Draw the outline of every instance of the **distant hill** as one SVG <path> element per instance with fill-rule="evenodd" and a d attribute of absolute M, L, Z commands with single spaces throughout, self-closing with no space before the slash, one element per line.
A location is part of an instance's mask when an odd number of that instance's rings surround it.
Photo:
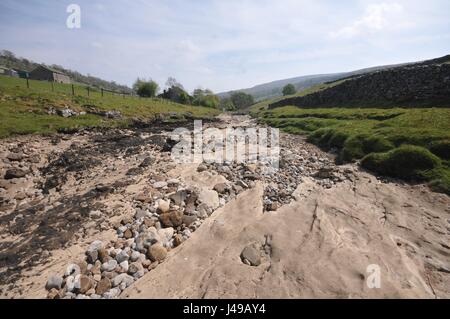
<path fill-rule="evenodd" d="M 310 75 L 303 76 L 287 79 L 274 81 L 269 83 L 261 84 L 250 88 L 220 93 L 218 95 L 222 98 L 228 97 L 232 92 L 241 91 L 250 94 L 258 101 L 280 97 L 283 95 L 282 92 L 283 87 L 288 84 L 292 84 L 296 87 L 297 91 L 302 91 L 310 88 L 316 85 L 341 79 L 385 69 L 392 68 L 408 64 L 410 63 L 403 64 L 379 66 L 362 69 L 350 72 Z"/>
<path fill-rule="evenodd" d="M 93 76 L 80 74 L 79 72 L 70 70 L 58 65 L 49 65 L 41 64 L 43 65 L 59 71 L 70 76 L 72 80 L 78 83 L 84 84 L 95 87 L 119 92 L 130 93 L 132 92 L 132 89 L 127 86 L 118 84 L 113 81 L 107 81 Z M 13 53 L 3 49 L 0 53 L 0 66 L 5 66 L 9 68 L 21 70 L 29 72 L 35 68 L 40 64 L 25 58 L 18 57 Z"/>

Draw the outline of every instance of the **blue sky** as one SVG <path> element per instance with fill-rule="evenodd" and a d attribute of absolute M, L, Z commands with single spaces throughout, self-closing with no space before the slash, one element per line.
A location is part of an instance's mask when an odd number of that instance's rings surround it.
<path fill-rule="evenodd" d="M 210 88 L 217 92 L 248 87 L 270 81 L 304 75 L 346 71 L 378 65 L 421 60 L 450 54 L 450 0 L 396 0 L 392 1 L 346 0 L 337 1 L 325 0 L 168 0 L 164 1 L 124 0 L 109 1 L 91 0 L 52 1 L 28 0 L 1 0 L 0 5 L 0 49 L 8 49 L 21 56 L 40 62 L 56 64 L 123 84 L 131 85 L 137 77 L 153 78 L 163 86 L 168 76 L 176 77 L 189 90 L 199 87 Z M 73 3 L 81 6 L 81 29 L 66 28 L 67 6 Z"/>

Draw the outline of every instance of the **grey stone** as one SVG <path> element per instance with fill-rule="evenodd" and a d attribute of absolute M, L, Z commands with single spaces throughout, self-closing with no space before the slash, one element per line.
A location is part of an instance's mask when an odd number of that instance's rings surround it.
<path fill-rule="evenodd" d="M 107 292 L 103 294 L 103 297 L 106 299 L 111 299 L 115 298 L 119 296 L 121 292 L 120 289 L 116 288 L 112 288 Z"/>
<path fill-rule="evenodd" d="M 103 263 L 101 267 L 102 271 L 113 271 L 118 265 L 117 261 L 113 259 L 111 259 L 111 260 L 105 263 Z"/>
<path fill-rule="evenodd" d="M 187 215 L 183 215 L 182 219 L 183 223 L 184 224 L 188 227 L 198 219 L 197 217 L 192 215 L 193 216 Z"/>
<path fill-rule="evenodd" d="M 256 245 L 247 245 L 243 250 L 241 254 L 241 258 L 244 262 L 246 259 L 250 264 L 252 266 L 259 266 L 261 263 L 261 258 L 260 251 L 254 246 Z"/>
<path fill-rule="evenodd" d="M 89 263 L 95 263 L 95 262 L 98 258 L 98 251 L 96 250 L 89 250 L 87 251 L 86 252 L 87 258 Z"/>
<path fill-rule="evenodd" d="M 134 262 L 138 260 L 141 254 L 142 253 L 140 253 L 137 251 L 133 251 L 130 257 L 131 262 Z"/>
<path fill-rule="evenodd" d="M 115 258 L 119 264 L 123 262 L 128 260 L 129 259 L 129 255 L 123 250 L 121 251 L 117 254 Z"/>
<path fill-rule="evenodd" d="M 77 264 L 72 264 L 74 263 L 70 264 L 66 267 L 65 276 L 75 276 L 81 273 L 81 269 L 79 265 Z"/>
<path fill-rule="evenodd" d="M 16 168 L 12 168 L 7 170 L 4 176 L 4 179 L 9 180 L 11 179 L 22 178 L 26 176 L 27 172 L 21 169 Z"/>
<path fill-rule="evenodd" d="M 213 190 L 206 189 L 202 189 L 198 195 L 198 199 L 200 202 L 205 204 L 213 210 L 214 210 L 219 207 L 219 197 L 217 192 Z"/>
<path fill-rule="evenodd" d="M 116 287 L 123 283 L 128 287 L 134 282 L 134 278 L 131 276 L 127 274 L 123 273 L 116 276 L 112 281 L 112 286 L 115 287 Z"/>
<path fill-rule="evenodd" d="M 143 265 L 139 262 L 135 262 L 135 263 L 130 264 L 129 271 L 128 269 L 128 274 L 132 275 L 135 278 L 140 278 L 145 274 Z"/>
<path fill-rule="evenodd" d="M 46 284 L 45 288 L 50 291 L 52 289 L 57 289 L 57 290 L 61 289 L 62 283 L 63 283 L 63 279 L 61 276 L 55 275 L 51 275 L 48 280 Z"/>
<path fill-rule="evenodd" d="M 64 108 L 66 109 L 58 110 L 57 109 L 57 114 L 65 118 L 72 117 L 72 116 L 76 116 L 77 114 L 76 112 L 68 108 Z"/>
<path fill-rule="evenodd" d="M 97 210 L 93 211 L 92 210 L 89 214 L 89 217 L 93 219 L 100 219 L 103 215 L 101 211 Z"/>
<path fill-rule="evenodd" d="M 122 268 L 123 272 L 128 272 L 129 268 L 129 264 L 127 260 L 122 262 L 118 265 Z"/>
<path fill-rule="evenodd" d="M 229 186 L 225 183 L 219 183 L 215 185 L 213 189 L 220 194 L 223 194 L 227 192 L 228 190 L 229 192 Z"/>
<path fill-rule="evenodd" d="M 153 185 L 154 188 L 157 189 L 161 189 L 167 187 L 167 182 L 163 181 L 158 181 L 160 182 L 155 182 Z"/>
<path fill-rule="evenodd" d="M 174 229 L 171 227 L 167 227 L 169 228 L 165 228 L 158 230 L 158 235 L 160 239 L 160 241 L 162 245 L 167 247 L 168 244 L 170 240 L 173 237 L 174 233 Z"/>
<path fill-rule="evenodd" d="M 22 161 L 23 157 L 24 159 L 24 154 L 22 153 L 11 153 L 7 155 L 7 159 L 9 159 L 11 161 Z"/>
<path fill-rule="evenodd" d="M 68 276 L 66 279 L 65 286 L 68 292 L 73 292 L 75 289 L 75 277 L 73 276 Z M 77 276 L 79 276 L 78 274 Z"/>
<path fill-rule="evenodd" d="M 136 209 L 135 219 L 139 219 L 145 217 L 150 217 L 150 213 L 147 211 L 143 209 L 138 209 L 137 211 Z"/>
<path fill-rule="evenodd" d="M 187 193 L 186 190 L 181 190 L 169 196 L 169 198 L 173 201 L 175 205 L 181 206 L 183 204 L 187 197 Z"/>
<path fill-rule="evenodd" d="M 140 234 L 136 240 L 136 250 L 143 253 L 146 252 L 148 247 L 157 242 L 161 241 L 160 237 L 159 237 L 157 229 L 154 227 L 149 227 L 145 232 Z"/>

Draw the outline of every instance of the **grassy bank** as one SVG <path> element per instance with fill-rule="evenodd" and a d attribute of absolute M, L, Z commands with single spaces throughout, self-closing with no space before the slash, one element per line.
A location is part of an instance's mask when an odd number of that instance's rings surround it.
<path fill-rule="evenodd" d="M 207 118 L 219 114 L 218 110 L 210 108 L 191 106 L 187 106 L 158 99 L 143 99 L 136 97 L 115 95 L 111 93 L 105 93 L 103 98 L 100 91 L 90 90 L 89 95 L 84 85 L 74 85 L 76 95 L 72 97 L 72 86 L 65 84 L 54 84 L 52 92 L 51 83 L 42 81 L 31 81 L 29 90 L 24 79 L 0 76 L 0 138 L 16 134 L 43 133 L 51 133 L 63 128 L 100 127 L 125 127 L 131 124 L 133 120 L 149 120 L 162 113 L 176 113 L 181 117 L 187 115 L 198 118 Z M 56 115 L 48 115 L 48 108 L 61 109 L 67 108 L 80 112 L 94 109 L 100 111 L 119 111 L 122 115 L 122 119 L 108 119 L 101 116 L 90 114 L 67 118 Z"/>
<path fill-rule="evenodd" d="M 265 110 L 262 105 L 252 109 L 252 114 L 265 123 L 291 133 L 307 135 L 309 141 L 325 149 L 335 148 L 339 150 L 339 159 L 343 162 L 347 162 L 362 159 L 362 166 L 384 175 L 397 177 L 407 180 L 429 181 L 435 190 L 441 191 L 450 194 L 450 109 L 435 108 L 415 109 L 394 108 L 390 109 L 345 109 L 341 108 L 321 109 L 302 109 L 292 106 L 288 106 L 272 110 Z"/>

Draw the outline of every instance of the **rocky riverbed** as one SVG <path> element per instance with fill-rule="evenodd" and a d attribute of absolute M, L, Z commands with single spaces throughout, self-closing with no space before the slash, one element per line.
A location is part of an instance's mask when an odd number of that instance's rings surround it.
<path fill-rule="evenodd" d="M 335 164 L 335 157 L 306 142 L 302 136 L 281 134 L 279 171 L 266 175 L 264 165 L 256 163 L 178 164 L 172 160 L 170 151 L 175 143 L 168 136 L 177 124 L 130 129 L 90 130 L 47 136 L 24 136 L 1 140 L 0 145 L 0 293 L 3 298 L 132 298 L 273 297 L 450 297 L 450 198 L 445 195 L 432 193 L 423 185 L 410 186 L 391 180 L 383 180 L 361 171 L 356 164 L 340 166 Z M 223 116 L 203 127 L 256 126 L 255 122 L 247 117 Z M 380 264 L 384 288 L 369 290 L 365 285 L 367 265 Z"/>

